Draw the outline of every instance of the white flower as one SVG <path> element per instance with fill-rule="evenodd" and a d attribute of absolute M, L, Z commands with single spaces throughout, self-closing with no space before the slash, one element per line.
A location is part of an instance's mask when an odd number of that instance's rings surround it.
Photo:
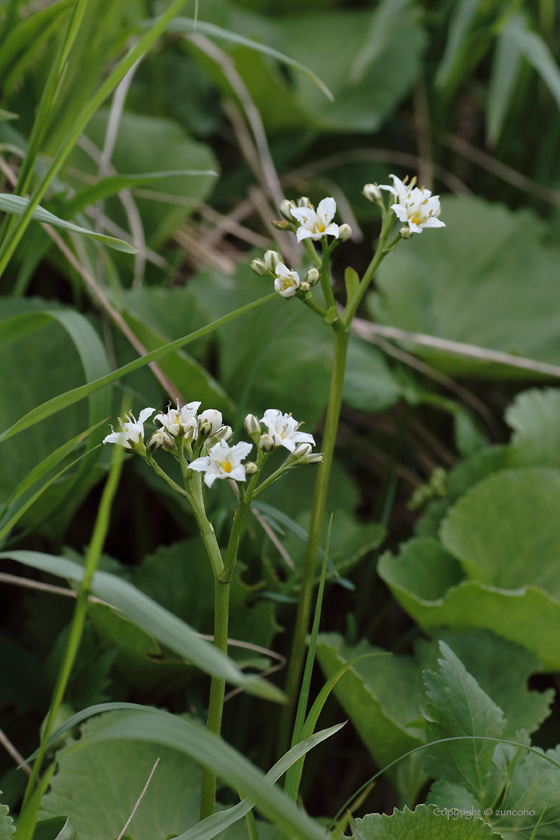
<path fill-rule="evenodd" d="M 192 435 L 196 440 L 198 429 L 198 423 L 196 413 L 201 403 L 199 402 L 191 402 L 180 408 L 178 401 L 177 408 L 169 408 L 166 414 L 160 413 L 155 416 L 154 421 L 158 421 L 167 432 L 174 437 L 187 434 L 192 429 Z"/>
<path fill-rule="evenodd" d="M 324 199 L 320 202 L 316 211 L 309 207 L 300 207 L 291 209 L 292 216 L 300 223 L 296 233 L 297 240 L 300 242 L 306 238 L 310 238 L 314 240 L 319 240 L 326 235 L 331 235 L 338 239 L 339 233 L 338 225 L 332 222 L 336 212 L 336 203 L 334 198 L 329 197 Z"/>
<path fill-rule="evenodd" d="M 286 298 L 292 297 L 296 292 L 300 285 L 300 280 L 296 271 L 290 271 L 283 263 L 279 263 L 276 267 L 276 278 L 274 284 L 275 290 L 282 296 Z"/>
<path fill-rule="evenodd" d="M 241 462 L 247 457 L 252 448 L 252 444 L 243 441 L 231 447 L 224 441 L 220 441 L 210 449 L 208 456 L 198 458 L 191 462 L 188 468 L 196 471 L 205 473 L 204 482 L 210 488 L 216 479 L 234 479 L 238 481 L 246 481 L 245 468 Z"/>
<path fill-rule="evenodd" d="M 213 409 L 208 409 L 201 413 L 198 419 L 199 423 L 199 429 L 200 433 L 207 436 L 210 435 L 215 434 L 222 424 L 222 414 L 220 411 Z"/>
<path fill-rule="evenodd" d="M 438 218 L 441 211 L 439 196 L 432 196 L 431 191 L 423 187 L 419 188 L 415 187 L 417 178 L 413 178 L 409 185 L 406 184 L 394 175 L 390 175 L 394 186 L 380 185 L 380 189 L 387 190 L 395 196 L 396 201 L 391 207 L 400 221 L 407 224 L 411 233 L 420 233 L 425 228 L 446 227 Z"/>
<path fill-rule="evenodd" d="M 278 409 L 267 409 L 260 421 L 267 426 L 269 435 L 272 439 L 275 446 L 283 446 L 291 452 L 295 450 L 297 445 L 301 443 L 307 443 L 315 445 L 314 437 L 311 434 L 298 431 L 299 424 L 290 414 L 282 414 Z"/>
<path fill-rule="evenodd" d="M 120 432 L 113 432 L 104 438 L 103 443 L 111 443 L 118 444 L 129 450 L 140 444 L 143 444 L 143 437 L 144 433 L 143 426 L 147 419 L 152 415 L 155 410 L 154 408 L 145 408 L 140 413 L 138 422 L 130 411 L 127 416 L 129 419 L 124 422 L 119 418 L 121 428 Z"/>

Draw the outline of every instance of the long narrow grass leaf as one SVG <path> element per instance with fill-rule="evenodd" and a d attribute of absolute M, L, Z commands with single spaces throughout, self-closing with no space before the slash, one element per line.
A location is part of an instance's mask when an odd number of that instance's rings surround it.
<path fill-rule="evenodd" d="M 493 62 L 487 104 L 487 133 L 489 142 L 495 146 L 500 137 L 507 114 L 512 101 L 519 72 L 521 65 L 522 53 L 513 31 L 519 24 L 520 15 L 516 15 L 508 21 L 499 34 Z"/>
<path fill-rule="evenodd" d="M 519 48 L 531 66 L 535 69 L 549 89 L 549 90 L 560 109 L 560 70 L 548 46 L 541 36 L 536 32 L 528 30 L 523 16 L 518 16 L 517 24 L 512 30 L 512 36 L 516 41 Z"/>
<path fill-rule="evenodd" d="M 482 0 L 460 0 L 454 10 L 444 53 L 436 75 L 435 83 L 437 88 L 444 88 L 448 83 L 460 54 L 461 49 L 470 30 L 471 26 Z"/>
<path fill-rule="evenodd" d="M 283 694 L 276 687 L 261 679 L 244 675 L 232 661 L 210 643 L 200 638 L 196 632 L 179 618 L 158 604 L 131 584 L 107 572 L 98 571 L 94 576 L 91 587 L 91 592 L 118 610 L 184 659 L 197 666 L 207 673 L 215 675 L 242 687 L 250 693 L 276 701 L 283 700 Z M 84 568 L 71 560 L 39 552 L 25 551 L 8 551 L 0 553 L 0 558 L 9 558 L 57 576 L 80 582 L 84 575 Z"/>
<path fill-rule="evenodd" d="M 171 747 L 185 753 L 211 769 L 222 779 L 248 797 L 268 819 L 290 835 L 301 840 L 327 840 L 324 829 L 302 811 L 265 777 L 261 771 L 228 744 L 199 724 L 170 715 L 156 716 L 147 712 L 132 712 L 116 720 L 107 720 L 104 726 L 100 723 L 96 728 L 69 748 L 68 752 L 83 748 L 86 744 L 109 740 L 124 740 L 145 741 Z"/>
<path fill-rule="evenodd" d="M 168 354 L 213 332 L 217 329 L 235 319 L 251 311 L 264 303 L 277 299 L 277 293 L 272 293 L 240 308 L 230 313 L 202 328 L 188 335 L 154 350 L 103 377 L 55 397 L 27 413 L 14 424 L 0 435 L 0 442 L 15 435 L 97 391 L 101 388 L 141 368 L 151 362 L 156 361 Z"/>
<path fill-rule="evenodd" d="M 262 53 L 296 69 L 311 80 L 320 88 L 330 101 L 334 101 L 334 97 L 330 90 L 314 72 L 299 62 L 280 52 L 268 46 L 208 22 L 197 20 L 196 25 L 196 31 L 211 38 L 215 38 L 228 41 L 254 50 Z M 171 21 L 168 27 L 168 31 L 189 34 L 195 31 L 195 20 L 191 18 L 177 17 Z"/>
<path fill-rule="evenodd" d="M 37 221 L 47 223 L 55 227 L 62 228 L 75 233 L 86 235 L 116 250 L 131 254 L 137 253 L 137 249 L 123 240 L 93 231 L 62 219 L 37 204 L 30 216 Z M 13 194 L 0 193 L 0 211 L 22 217 L 30 204 L 30 200 Z"/>

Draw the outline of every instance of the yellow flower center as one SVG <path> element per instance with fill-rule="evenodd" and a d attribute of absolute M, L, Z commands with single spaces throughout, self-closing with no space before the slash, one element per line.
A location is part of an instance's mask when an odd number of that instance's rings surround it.
<path fill-rule="evenodd" d="M 319 223 L 315 225 L 317 232 L 322 233 L 325 231 L 326 227 L 323 225 Z"/>
<path fill-rule="evenodd" d="M 220 466 L 224 472 L 228 473 L 229 474 L 232 470 L 232 466 L 230 462 L 226 460 L 227 461 L 220 462 Z"/>
<path fill-rule="evenodd" d="M 420 212 L 416 212 L 411 218 L 410 221 L 415 224 L 418 225 L 421 223 L 421 219 L 422 217 Z"/>

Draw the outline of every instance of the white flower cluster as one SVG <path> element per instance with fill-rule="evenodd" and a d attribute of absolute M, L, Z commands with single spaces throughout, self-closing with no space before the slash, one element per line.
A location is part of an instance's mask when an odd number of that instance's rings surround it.
<path fill-rule="evenodd" d="M 401 234 L 404 238 L 408 238 L 414 233 L 421 233 L 424 228 L 446 227 L 444 223 L 439 220 L 441 210 L 439 196 L 433 196 L 430 190 L 423 187 L 416 187 L 416 176 L 407 184 L 408 176 L 402 182 L 396 175 L 389 175 L 393 180 L 393 186 L 385 185 L 379 185 L 378 189 L 388 191 L 395 197 L 396 201 L 391 207 L 398 219 L 406 225 L 401 230 Z M 365 185 L 364 194 L 366 193 L 366 188 L 373 185 Z"/>
<path fill-rule="evenodd" d="M 172 450 L 178 437 L 189 443 L 188 453 L 192 453 L 191 444 L 198 444 L 194 449 L 198 456 L 188 464 L 188 469 L 204 473 L 205 484 L 210 488 L 216 479 L 231 479 L 244 482 L 247 474 L 246 465 L 252 475 L 257 471 L 257 466 L 242 464 L 253 447 L 253 443 L 241 442 L 231 447 L 228 442 L 234 436 L 231 427 L 222 425 L 222 413 L 212 408 L 196 415 L 201 402 L 192 402 L 182 407 L 173 408 L 169 407 L 166 413 L 159 413 L 153 419 L 161 425 L 148 440 L 148 449 L 153 450 L 161 447 Z M 320 463 L 322 456 L 311 456 L 311 447 L 315 445 L 313 435 L 299 431 L 300 424 L 290 414 L 282 414 L 278 409 L 268 409 L 260 421 L 251 414 L 246 418 L 245 427 L 263 453 L 279 447 L 285 447 L 292 455 L 292 463 Z M 143 457 L 147 457 L 144 444 L 144 424 L 156 410 L 152 408 L 145 408 L 140 413 L 138 422 L 130 412 L 126 421 L 120 420 L 121 431 L 108 434 L 102 442 L 118 444 L 128 449 L 136 449 Z M 265 424 L 267 432 L 262 434 L 261 424 Z"/>

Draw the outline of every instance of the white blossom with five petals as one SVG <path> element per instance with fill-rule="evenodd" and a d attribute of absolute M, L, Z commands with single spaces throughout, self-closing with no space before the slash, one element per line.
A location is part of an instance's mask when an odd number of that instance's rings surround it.
<path fill-rule="evenodd" d="M 204 482 L 210 488 L 216 479 L 233 479 L 237 481 L 246 481 L 245 467 L 241 462 L 247 457 L 252 448 L 252 444 L 245 442 L 241 442 L 231 447 L 223 440 L 215 444 L 209 451 L 207 456 L 197 458 L 188 465 L 189 469 L 205 473 Z"/>
<path fill-rule="evenodd" d="M 131 449 L 138 445 L 143 443 L 144 430 L 143 428 L 144 424 L 151 416 L 155 410 L 154 408 L 144 408 L 140 413 L 138 422 L 130 411 L 127 415 L 129 419 L 124 422 L 119 418 L 121 426 L 121 431 L 117 432 L 114 431 L 103 439 L 103 443 L 112 443 L 120 445 L 127 449 Z"/>
<path fill-rule="evenodd" d="M 192 437 L 196 439 L 198 432 L 198 426 L 197 411 L 201 404 L 200 402 L 191 402 L 182 407 L 177 403 L 177 408 L 169 408 L 166 414 L 160 413 L 155 416 L 154 421 L 159 422 L 168 433 L 174 437 L 188 434 L 192 429 Z"/>
<path fill-rule="evenodd" d="M 438 218 L 441 211 L 439 196 L 433 196 L 430 190 L 423 187 L 419 188 L 415 186 L 416 182 L 416 177 L 407 185 L 396 176 L 392 174 L 393 186 L 385 185 L 380 185 L 379 189 L 388 191 L 395 196 L 396 201 L 391 207 L 400 222 L 407 224 L 411 233 L 421 233 L 424 228 L 446 227 Z"/>
<path fill-rule="evenodd" d="M 291 208 L 291 214 L 300 223 L 296 232 L 298 243 L 307 238 L 315 240 L 319 240 L 326 235 L 331 235 L 338 239 L 339 233 L 339 229 L 338 225 L 332 222 L 336 212 L 336 201 L 331 196 L 322 200 L 319 204 L 316 211 L 309 207 L 299 207 Z"/>
<path fill-rule="evenodd" d="M 267 409 L 260 421 L 267 426 L 268 432 L 273 441 L 275 446 L 283 446 L 291 452 L 295 450 L 297 445 L 303 443 L 315 444 L 314 438 L 311 434 L 298 431 L 300 424 L 289 414 L 284 414 L 276 409 Z"/>
<path fill-rule="evenodd" d="M 283 297 L 288 298 L 292 297 L 296 292 L 300 285 L 300 279 L 296 271 L 290 270 L 282 263 L 278 263 L 275 269 L 276 277 L 274 284 L 275 291 Z"/>

